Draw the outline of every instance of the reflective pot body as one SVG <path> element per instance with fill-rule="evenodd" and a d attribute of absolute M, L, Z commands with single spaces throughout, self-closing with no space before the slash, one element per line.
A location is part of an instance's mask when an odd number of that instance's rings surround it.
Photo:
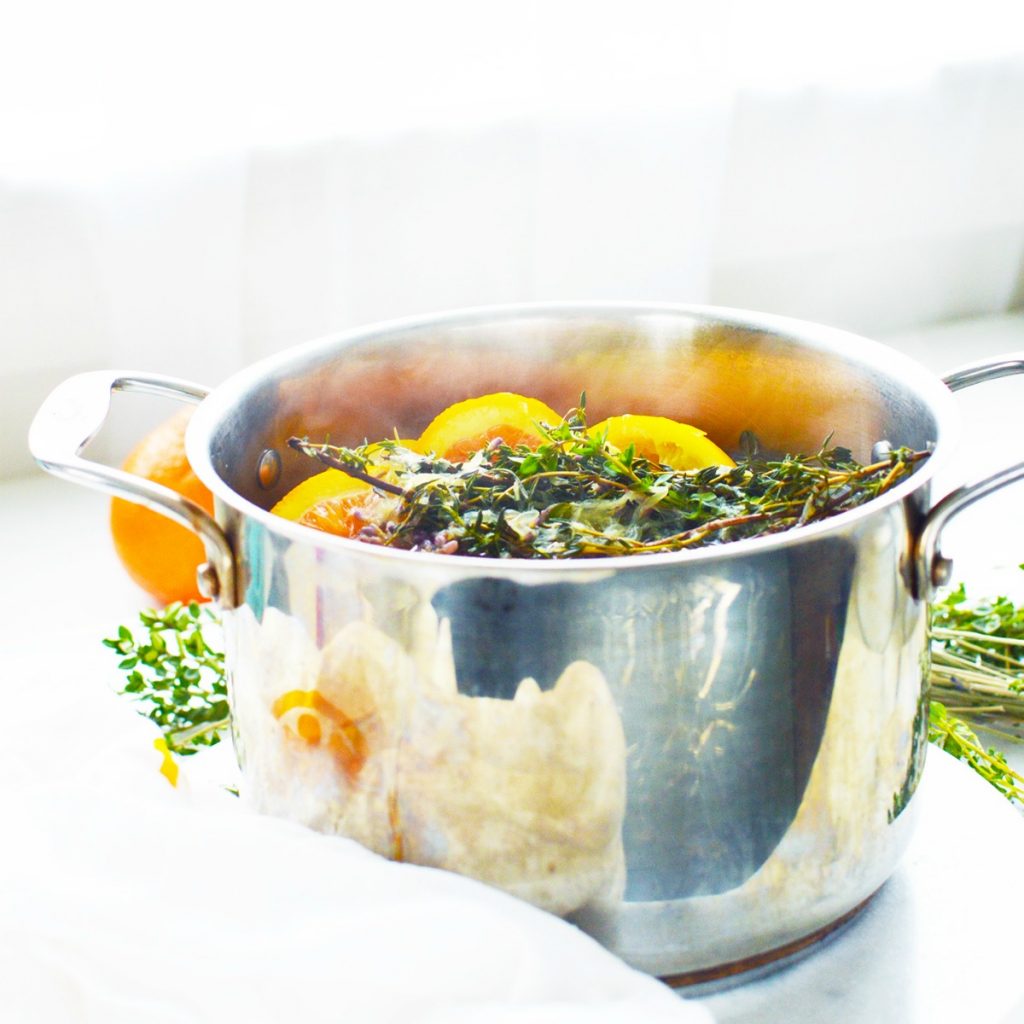
<path fill-rule="evenodd" d="M 190 461 L 217 497 L 217 516 L 235 556 L 236 589 L 225 615 L 235 733 L 247 800 L 262 810 L 357 839 L 382 854 L 468 873 L 571 918 L 631 964 L 660 975 L 682 975 L 757 961 L 827 927 L 869 897 L 888 877 L 908 840 L 926 745 L 927 605 L 913 595 L 912 567 L 916 529 L 929 504 L 929 477 L 943 460 L 954 412 L 941 382 L 889 350 L 849 334 L 777 318 L 684 307 L 564 306 L 486 310 L 391 324 L 303 346 L 258 364 L 216 389 L 198 408 L 187 435 Z M 493 391 L 520 391 L 565 411 L 585 392 L 590 422 L 627 411 L 667 416 L 699 425 L 734 454 L 750 429 L 766 451 L 813 452 L 829 434 L 865 462 L 879 440 L 936 452 L 908 482 L 853 513 L 787 534 L 669 555 L 556 562 L 481 559 L 393 551 L 316 533 L 265 511 L 316 466 L 287 447 L 291 434 L 351 444 L 388 436 L 414 437 L 448 403 Z"/>

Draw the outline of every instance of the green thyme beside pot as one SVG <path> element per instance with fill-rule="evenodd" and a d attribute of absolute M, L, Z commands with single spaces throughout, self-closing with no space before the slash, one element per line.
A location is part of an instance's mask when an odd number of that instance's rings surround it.
<path fill-rule="evenodd" d="M 976 732 L 992 733 L 1004 740 L 1019 741 L 1024 724 L 1024 664 L 1019 656 L 1024 647 L 1024 605 L 1017 606 L 1004 597 L 969 603 L 963 585 L 933 606 L 929 740 L 965 762 L 1013 802 L 1024 807 L 1024 779 L 1007 765 L 1004 755 L 982 742 Z M 174 604 L 161 612 L 141 611 L 138 637 L 125 625 L 103 643 L 116 652 L 127 681 L 120 691 L 138 702 L 138 710 L 160 728 L 170 751 L 186 756 L 219 742 L 226 734 L 229 721 L 224 662 L 218 617 L 206 606 Z"/>
<path fill-rule="evenodd" d="M 1003 741 L 1020 742 L 1024 735 L 1024 604 L 1017 605 L 1005 596 L 970 601 L 962 584 L 933 606 L 931 622 L 930 716 L 929 739 L 952 755 L 964 760 L 1012 801 L 1024 806 L 1024 779 L 1007 765 L 1004 755 L 979 741 L 977 730 Z"/>
<path fill-rule="evenodd" d="M 141 627 L 137 637 L 127 625 L 120 626 L 115 637 L 104 639 L 102 643 L 119 656 L 118 667 L 128 678 L 119 692 L 138 702 L 138 711 L 158 726 L 170 751 L 187 756 L 221 741 L 229 722 L 225 663 L 219 620 L 210 607 L 193 604 L 174 603 L 162 611 L 148 610 L 138 613 Z"/>

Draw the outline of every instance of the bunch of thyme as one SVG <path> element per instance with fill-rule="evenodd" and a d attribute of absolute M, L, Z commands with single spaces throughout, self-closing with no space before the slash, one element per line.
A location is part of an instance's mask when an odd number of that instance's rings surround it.
<path fill-rule="evenodd" d="M 1018 605 L 1005 596 L 969 601 L 963 583 L 932 607 L 931 685 L 932 707 L 930 739 L 970 764 L 1010 798 L 1024 805 L 1024 777 L 1012 770 L 998 752 L 982 745 L 974 730 L 982 731 L 1005 740 L 1020 741 L 1024 732 L 1024 604 Z"/>
<path fill-rule="evenodd" d="M 1004 755 L 992 747 L 985 747 L 968 723 L 950 712 L 942 702 L 932 699 L 929 710 L 929 741 L 956 758 L 965 762 L 1012 802 L 1024 806 L 1024 778 L 1009 766 Z"/>
<path fill-rule="evenodd" d="M 292 437 L 292 448 L 401 498 L 392 517 L 383 523 L 368 523 L 358 539 L 397 548 L 504 558 L 558 559 L 677 551 L 778 532 L 826 518 L 868 502 L 904 478 L 927 453 L 898 447 L 870 465 L 859 465 L 847 449 L 826 442 L 811 456 L 788 455 L 776 460 L 761 457 L 753 445 L 738 465 L 680 471 L 642 457 L 632 445 L 621 451 L 587 431 L 583 402 L 555 426 L 539 425 L 545 439 L 537 448 L 507 444 L 498 438 L 464 462 L 452 463 L 432 454 L 420 455 L 392 441 L 348 448 Z"/>
<path fill-rule="evenodd" d="M 1024 736 L 1024 604 L 1018 606 L 1004 596 L 969 603 L 964 585 L 960 585 L 932 607 L 932 693 L 958 715 L 973 721 L 986 730 L 1019 740 Z"/>

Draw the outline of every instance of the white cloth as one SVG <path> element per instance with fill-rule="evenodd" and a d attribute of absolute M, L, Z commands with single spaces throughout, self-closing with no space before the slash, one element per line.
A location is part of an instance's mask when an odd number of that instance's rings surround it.
<path fill-rule="evenodd" d="M 176 789 L 158 771 L 162 758 L 151 746 L 157 731 L 109 688 L 116 674 L 112 655 L 108 672 L 84 671 L 77 642 L 64 653 L 48 652 L 45 668 L 24 663 L 16 686 L 4 686 L 9 699 L 0 769 L 5 838 L 0 855 L 0 1017 L 19 1024 L 269 1021 L 563 1022 L 710 1021 L 708 1011 L 683 1001 L 655 980 L 632 970 L 576 928 L 509 896 L 454 874 L 386 861 L 349 842 L 250 812 L 215 780 L 232 776 L 228 745 L 182 760 Z"/>

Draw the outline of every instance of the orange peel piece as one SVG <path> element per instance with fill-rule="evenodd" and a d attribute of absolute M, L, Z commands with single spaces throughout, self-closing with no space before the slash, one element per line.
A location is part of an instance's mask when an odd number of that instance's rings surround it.
<path fill-rule="evenodd" d="M 167 780 L 172 787 L 177 787 L 179 775 L 179 766 L 169 749 L 165 739 L 161 737 L 153 740 L 153 748 L 160 754 L 162 759 L 158 770 Z"/>

